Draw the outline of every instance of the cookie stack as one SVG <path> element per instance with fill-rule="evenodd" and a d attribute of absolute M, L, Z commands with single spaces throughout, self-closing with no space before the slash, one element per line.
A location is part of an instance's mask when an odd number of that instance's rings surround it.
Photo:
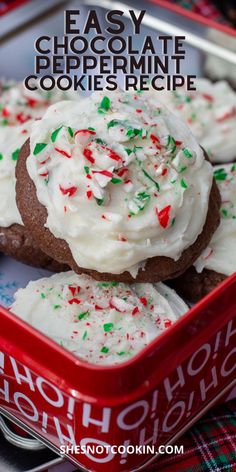
<path fill-rule="evenodd" d="M 31 234 L 23 224 L 21 216 L 16 206 L 15 193 L 15 168 L 20 149 L 30 134 L 33 123 L 42 117 L 49 105 L 64 98 L 74 98 L 78 96 L 73 93 L 64 93 L 56 90 L 52 92 L 45 92 L 39 91 L 29 92 L 21 83 L 9 82 L 3 82 L 0 85 L 0 192 L 0 251 L 22 262 L 32 265 L 46 268 L 52 270 L 64 270 L 65 267 L 40 250 L 39 246 L 33 238 Z"/>
<path fill-rule="evenodd" d="M 220 194 L 208 156 L 181 118 L 171 112 L 151 93 L 117 91 L 110 93 L 97 93 L 78 101 L 64 101 L 51 105 L 40 120 L 32 124 L 30 136 L 21 148 L 16 167 L 16 201 L 23 223 L 41 251 L 60 264 L 68 265 L 73 271 L 31 284 L 17 296 L 12 310 L 88 361 L 98 363 L 116 363 L 121 356 L 125 360 L 150 342 L 159 330 L 166 329 L 178 317 L 176 310 L 179 300 L 177 294 L 163 296 L 163 286 L 152 286 L 158 282 L 174 279 L 185 274 L 208 249 L 220 223 Z M 47 312 L 53 322 L 43 322 L 38 314 Z M 91 343 L 96 344 L 95 353 L 91 354 Z M 181 305 L 181 314 L 187 310 L 186 305 Z M 23 315 L 24 305 L 29 308 Z"/>

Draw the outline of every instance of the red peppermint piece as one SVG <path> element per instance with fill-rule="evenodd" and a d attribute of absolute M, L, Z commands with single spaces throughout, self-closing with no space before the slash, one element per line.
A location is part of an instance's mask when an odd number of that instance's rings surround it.
<path fill-rule="evenodd" d="M 168 319 L 167 318 L 164 322 L 165 329 L 166 328 L 167 328 L 171 326 L 172 325 L 172 321 Z"/>
<path fill-rule="evenodd" d="M 168 169 L 167 168 L 163 168 L 161 175 L 164 176 L 165 176 L 168 171 Z"/>
<path fill-rule="evenodd" d="M 86 159 L 93 164 L 94 162 L 95 164 L 95 160 L 93 156 L 92 150 L 87 147 L 85 147 L 83 151 L 83 154 Z"/>
<path fill-rule="evenodd" d="M 114 151 L 108 148 L 107 151 L 108 149 L 108 156 L 113 160 L 118 161 L 122 160 L 121 156 L 120 156 Z"/>
<path fill-rule="evenodd" d="M 25 115 L 22 113 L 20 113 L 16 115 L 17 120 L 21 123 L 23 124 L 23 123 L 27 121 L 32 117 L 29 115 Z"/>
<path fill-rule="evenodd" d="M 123 167 L 117 174 L 120 178 L 121 177 L 127 172 L 128 172 L 128 168 Z"/>
<path fill-rule="evenodd" d="M 5 106 L 2 110 L 2 115 L 4 118 L 8 117 L 10 113 L 9 112 Z"/>
<path fill-rule="evenodd" d="M 125 236 L 119 235 L 118 238 L 119 241 L 123 242 L 127 242 L 127 238 L 123 237 Z"/>
<path fill-rule="evenodd" d="M 77 295 L 80 291 L 80 286 L 68 286 L 68 288 L 72 294 L 74 296 L 77 292 Z"/>
<path fill-rule="evenodd" d="M 231 111 L 226 113 L 220 117 L 215 120 L 220 123 L 221 122 L 223 122 L 228 119 L 233 117 L 234 115 L 235 117 L 236 112 L 236 108 L 233 108 Z"/>
<path fill-rule="evenodd" d="M 80 304 L 81 302 L 81 300 L 75 297 L 76 298 L 73 298 L 69 300 L 68 301 L 69 304 Z"/>
<path fill-rule="evenodd" d="M 210 102 L 213 102 L 214 100 L 214 99 L 211 95 L 207 94 L 203 93 L 205 94 L 202 94 L 205 99 Z"/>
<path fill-rule="evenodd" d="M 76 138 L 76 142 L 85 146 L 86 145 L 91 141 L 91 137 L 97 134 L 96 133 L 96 132 L 92 130 L 87 129 L 83 129 L 81 130 L 77 130 L 74 135 L 74 138 Z"/>
<path fill-rule="evenodd" d="M 161 149 L 160 141 L 158 137 L 156 135 L 152 134 L 151 133 L 150 137 L 153 143 L 156 147 L 157 149 Z"/>
<path fill-rule="evenodd" d="M 137 306 L 133 309 L 132 314 L 132 316 L 134 316 L 139 312 L 139 308 Z"/>
<path fill-rule="evenodd" d="M 28 106 L 32 108 L 36 106 L 38 104 L 38 100 L 26 97 L 27 103 L 28 101 Z"/>
<path fill-rule="evenodd" d="M 100 174 L 108 177 L 111 178 L 113 177 L 113 175 L 110 171 L 104 170 L 100 171 L 92 171 L 93 174 Z"/>
<path fill-rule="evenodd" d="M 169 205 L 165 207 L 161 210 L 159 212 L 157 208 L 155 209 L 158 220 L 160 224 L 163 228 L 166 228 L 168 225 L 170 219 L 171 205 Z"/>
<path fill-rule="evenodd" d="M 77 187 L 76 186 L 72 186 L 67 188 L 63 188 L 60 184 L 59 186 L 60 190 L 63 195 L 69 195 L 67 196 L 71 197 L 76 193 L 77 189 Z"/>
<path fill-rule="evenodd" d="M 146 297 L 140 297 L 140 300 L 142 304 L 146 307 L 148 303 Z"/>
<path fill-rule="evenodd" d="M 88 199 L 91 199 L 92 197 L 92 191 L 90 190 L 89 189 L 86 193 Z"/>
<path fill-rule="evenodd" d="M 59 148 L 55 147 L 55 150 L 59 153 L 65 157 L 70 158 L 71 158 L 71 154 L 70 154 L 64 150 Z"/>
<path fill-rule="evenodd" d="M 95 131 L 87 129 L 83 129 L 81 130 L 77 130 L 74 135 L 74 137 L 77 135 L 95 135 L 96 133 Z"/>

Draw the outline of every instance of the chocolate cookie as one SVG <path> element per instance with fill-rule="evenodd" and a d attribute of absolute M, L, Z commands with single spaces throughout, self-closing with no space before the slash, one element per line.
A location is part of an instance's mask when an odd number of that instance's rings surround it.
<path fill-rule="evenodd" d="M 3 227 L 0 227 L 0 251 L 9 256 L 19 261 L 34 267 L 39 267 L 55 272 L 59 272 L 66 271 L 70 268 L 65 264 L 63 264 L 53 259 L 41 250 L 36 242 L 35 242 L 30 233 L 24 226 L 16 223 L 7 228 Z"/>
<path fill-rule="evenodd" d="M 194 263 L 194 266 L 189 269 L 177 279 L 173 281 L 172 285 L 176 288 L 189 300 L 195 302 L 207 294 L 212 290 L 228 276 L 236 272 L 236 164 L 226 164 L 219 166 L 214 166 L 214 177 L 220 192 L 222 202 L 220 211 L 221 215 L 221 221 L 208 246 Z"/>
<path fill-rule="evenodd" d="M 168 282 L 168 286 L 169 285 L 176 290 L 182 296 L 187 300 L 194 303 L 198 301 L 202 298 L 207 295 L 222 282 L 226 279 L 227 276 L 219 273 L 212 270 L 205 269 L 199 274 L 193 266 L 184 273 L 179 277 Z"/>
<path fill-rule="evenodd" d="M 22 150 L 17 167 L 17 202 L 24 222 L 43 250 L 61 262 L 66 262 L 77 272 L 86 272 L 101 280 L 138 281 L 158 281 L 174 277 L 188 268 L 208 243 L 219 222 L 219 200 L 216 185 L 212 187 L 213 173 L 212 166 L 204 157 L 203 151 L 185 124 L 160 103 L 154 103 L 151 94 L 117 91 L 107 95 L 96 93 L 84 99 L 83 106 L 78 102 L 60 102 L 49 108 L 41 121 L 33 124 L 29 142 Z"/>
<path fill-rule="evenodd" d="M 77 274 L 86 273 L 92 276 L 94 279 L 107 281 L 111 280 L 120 281 L 127 283 L 138 282 L 156 282 L 167 279 L 177 277 L 185 271 L 197 258 L 208 244 L 220 221 L 219 209 L 220 205 L 220 196 L 215 182 L 213 182 L 209 202 L 209 207 L 205 224 L 202 232 L 198 237 L 194 244 L 185 249 L 177 262 L 168 257 L 154 257 L 146 261 L 145 270 L 140 269 L 135 280 L 130 273 L 126 271 L 121 274 L 99 273 L 101 272 L 78 267 L 73 258 L 69 247 L 66 241 L 55 237 L 49 229 L 44 226 L 47 220 L 47 209 L 37 200 L 36 190 L 35 186 L 28 173 L 26 166 L 26 161 L 30 151 L 29 139 L 24 145 L 21 150 L 17 164 L 16 171 L 17 180 L 16 185 L 16 199 L 18 207 L 25 225 L 33 235 L 42 250 L 60 262 L 67 263 Z"/>
<path fill-rule="evenodd" d="M 62 265 L 52 259 L 41 251 L 26 228 L 24 228 L 21 217 L 17 208 L 15 200 L 15 167 L 19 152 L 21 147 L 30 134 L 32 125 L 36 119 L 40 119 L 51 104 L 60 99 L 71 98 L 71 94 L 65 94 L 59 91 L 47 93 L 39 90 L 32 92 L 24 88 L 23 83 L 5 82 L 1 82 L 0 85 L 0 251 L 24 263 L 39 267 L 43 267 L 57 271 L 65 270 L 66 265 Z"/>

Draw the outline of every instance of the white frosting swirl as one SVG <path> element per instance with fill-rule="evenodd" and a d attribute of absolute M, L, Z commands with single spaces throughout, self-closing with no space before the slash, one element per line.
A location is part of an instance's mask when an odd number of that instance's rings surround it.
<path fill-rule="evenodd" d="M 23 84 L 19 83 L 1 83 L 0 106 L 0 226 L 7 227 L 15 223 L 23 225 L 21 217 L 16 205 L 15 196 L 15 167 L 20 148 L 29 137 L 34 120 L 42 117 L 48 106 L 58 100 L 67 97 L 72 97 L 71 93 L 66 95 L 65 93 L 55 89 L 55 91 L 46 93 L 42 91 L 31 92 L 24 88 Z"/>
<path fill-rule="evenodd" d="M 209 195 L 212 183 L 212 167 L 204 158 L 202 150 L 186 126 L 178 120 L 162 105 L 152 105 L 150 94 L 128 93 L 117 91 L 106 96 L 97 93 L 83 100 L 83 106 L 74 102 L 62 102 L 50 107 L 41 121 L 33 126 L 30 141 L 31 153 L 27 161 L 28 172 L 36 187 L 38 200 L 46 207 L 48 214 L 46 225 L 54 235 L 67 241 L 75 261 L 80 267 L 115 274 L 136 268 L 139 263 L 155 256 L 168 256 L 178 261 L 184 249 L 193 244 L 202 230 L 206 219 Z"/>
<path fill-rule="evenodd" d="M 204 148 L 212 162 L 230 162 L 236 158 L 236 135 L 235 131 L 236 125 L 236 94 L 227 82 L 221 81 L 214 83 L 206 79 L 200 78 L 196 82 L 197 91 L 188 91 L 184 88 L 178 89 L 178 91 L 169 91 L 157 92 L 153 90 L 150 93 L 155 99 L 160 100 L 174 112 L 178 116 L 182 118 L 190 128 L 197 140 Z"/>
<path fill-rule="evenodd" d="M 85 275 L 77 275 L 71 271 L 63 274 L 58 274 L 29 283 L 25 289 L 18 290 L 15 295 L 15 301 L 11 307 L 11 311 L 81 358 L 95 364 L 115 364 L 123 362 L 129 359 L 141 350 L 167 328 L 180 316 L 189 309 L 175 292 L 162 284 L 153 285 L 149 284 L 136 284 L 131 286 L 120 283 L 100 283 Z"/>
<path fill-rule="evenodd" d="M 221 223 L 214 234 L 209 246 L 205 249 L 203 253 L 194 264 L 197 272 L 201 272 L 205 268 L 228 276 L 235 272 L 236 272 L 236 164 L 228 164 L 223 166 L 214 166 L 214 172 L 215 178 L 220 191 L 222 201 L 221 208 Z"/>

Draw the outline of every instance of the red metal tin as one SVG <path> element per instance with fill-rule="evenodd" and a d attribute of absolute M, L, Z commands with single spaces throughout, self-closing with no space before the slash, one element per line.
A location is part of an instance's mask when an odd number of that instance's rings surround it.
<path fill-rule="evenodd" d="M 97 366 L 83 362 L 6 310 L 1 307 L 0 358 L 0 406 L 11 415 L 21 421 L 35 433 L 57 447 L 68 444 L 75 445 L 99 444 L 104 445 L 129 445 L 152 444 L 156 446 L 170 442 L 213 403 L 235 381 L 236 357 L 235 339 L 236 335 L 236 275 L 232 275 L 213 292 L 194 307 L 171 327 L 142 351 L 126 363 L 112 367 Z M 132 454 L 114 455 L 110 452 L 104 455 L 73 454 L 69 456 L 86 470 L 100 472 L 117 472 L 137 470 L 155 459 L 155 455 Z"/>

